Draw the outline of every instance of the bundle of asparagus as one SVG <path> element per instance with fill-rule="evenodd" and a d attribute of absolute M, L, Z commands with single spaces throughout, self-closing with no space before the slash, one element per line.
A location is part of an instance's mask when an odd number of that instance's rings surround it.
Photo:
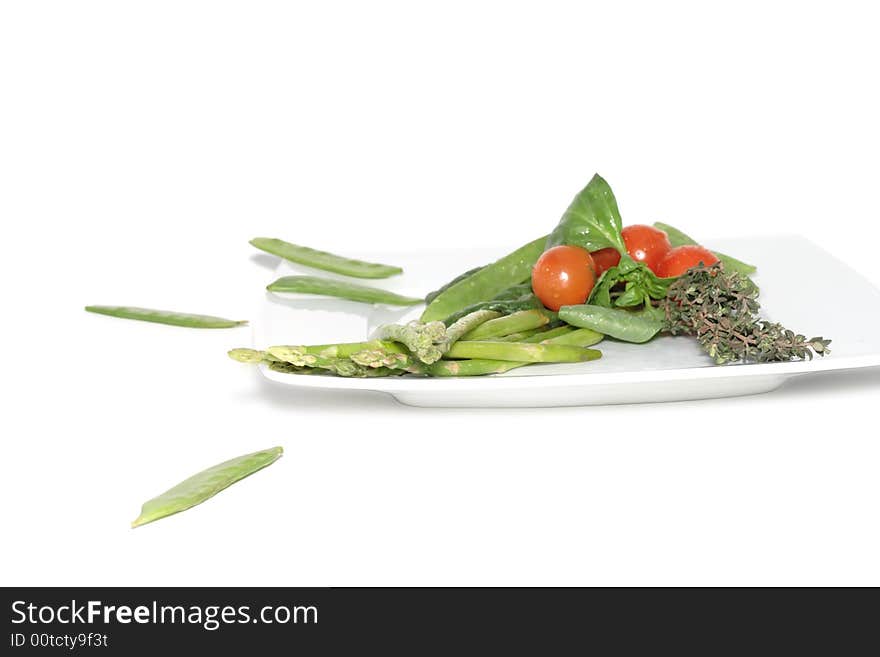
<path fill-rule="evenodd" d="M 448 326 L 439 321 L 392 324 L 380 327 L 371 340 L 363 342 L 305 346 L 273 346 L 264 351 L 244 348 L 230 350 L 229 357 L 243 363 L 265 363 L 271 370 L 296 374 L 328 374 L 347 377 L 370 377 L 409 374 L 440 377 L 485 375 L 503 372 L 532 363 L 579 362 L 594 360 L 602 356 L 600 351 L 587 348 L 599 342 L 603 336 L 589 329 L 552 325 L 553 314 L 537 308 L 502 316 L 498 311 L 483 309 L 468 314 Z"/>

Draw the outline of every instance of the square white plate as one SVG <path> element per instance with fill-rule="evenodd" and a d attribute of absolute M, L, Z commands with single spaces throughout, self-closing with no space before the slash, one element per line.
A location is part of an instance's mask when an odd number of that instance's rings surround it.
<path fill-rule="evenodd" d="M 792 377 L 803 374 L 880 365 L 880 349 L 870 331 L 880 320 L 880 291 L 848 267 L 805 238 L 788 236 L 712 241 L 710 246 L 757 265 L 763 315 L 807 336 L 821 336 L 832 339 L 830 356 L 802 362 L 716 366 L 689 337 L 661 337 L 641 346 L 606 339 L 596 347 L 604 353 L 600 360 L 586 363 L 532 365 L 494 376 L 431 379 L 407 376 L 365 379 L 283 374 L 260 367 L 267 379 L 292 387 L 371 390 L 389 393 L 406 405 L 450 407 L 506 407 L 561 406 L 670 401 L 754 394 L 773 390 Z M 253 323 L 255 349 L 280 344 L 310 344 L 365 340 L 378 325 L 418 318 L 424 306 L 401 309 L 305 295 L 277 295 L 266 293 Z M 361 282 L 409 295 L 422 296 L 470 267 L 492 262 L 511 249 L 427 251 L 359 255 L 365 259 L 403 266 L 405 274 L 390 279 Z M 275 275 L 316 274 L 315 270 L 281 260 Z M 821 278 L 802 276 L 802 272 L 822 272 Z"/>

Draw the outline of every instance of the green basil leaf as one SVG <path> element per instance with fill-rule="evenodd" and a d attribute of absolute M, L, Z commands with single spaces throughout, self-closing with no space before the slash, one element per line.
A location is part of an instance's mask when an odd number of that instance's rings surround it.
<path fill-rule="evenodd" d="M 582 247 L 589 251 L 593 251 L 609 247 L 615 248 L 622 254 L 626 254 L 626 248 L 621 234 L 622 222 L 614 194 L 606 181 L 596 174 L 583 190 L 574 198 L 558 224 L 548 238 L 547 248 L 564 244 Z"/>
<path fill-rule="evenodd" d="M 608 308 L 615 307 L 635 307 L 649 304 L 651 300 L 659 300 L 665 298 L 669 285 L 676 279 L 664 279 L 657 276 L 643 263 L 634 261 L 630 256 L 624 255 L 618 265 L 605 271 L 596 284 L 589 300 L 590 304 Z M 622 284 L 625 289 L 621 292 L 617 289 Z"/>

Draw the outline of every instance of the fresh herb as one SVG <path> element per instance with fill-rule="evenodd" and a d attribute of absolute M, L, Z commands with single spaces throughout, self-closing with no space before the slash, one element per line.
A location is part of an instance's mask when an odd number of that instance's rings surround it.
<path fill-rule="evenodd" d="M 668 295 L 662 306 L 665 316 L 665 329 L 672 334 L 693 335 L 717 364 L 736 362 L 771 362 L 810 359 L 815 355 L 824 356 L 831 352 L 828 347 L 831 341 L 820 337 L 807 338 L 778 324 L 759 318 L 758 289 L 746 276 L 736 271 L 726 271 L 721 262 L 709 267 L 699 266 L 690 270 L 669 287 Z"/>
<path fill-rule="evenodd" d="M 604 272 L 595 286 L 589 300 L 590 304 L 611 308 L 629 308 L 649 305 L 652 300 L 656 301 L 665 298 L 669 286 L 673 279 L 661 279 L 643 263 L 634 261 L 629 255 L 621 256 L 620 263 Z"/>
<path fill-rule="evenodd" d="M 547 248 L 560 245 L 578 246 L 590 251 L 611 247 L 617 249 L 622 255 L 626 253 L 626 247 L 621 234 L 622 222 L 615 197 L 608 183 L 596 173 L 586 187 L 577 194 L 563 215 L 559 223 L 549 236 L 546 244 Z"/>

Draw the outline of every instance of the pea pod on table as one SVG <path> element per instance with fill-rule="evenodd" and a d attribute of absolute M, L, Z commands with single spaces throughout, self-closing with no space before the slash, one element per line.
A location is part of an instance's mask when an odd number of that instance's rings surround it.
<path fill-rule="evenodd" d="M 120 318 L 193 328 L 232 328 L 247 324 L 247 320 L 231 320 L 219 317 L 206 315 L 184 313 L 129 306 L 116 306 L 93 305 L 85 307 L 85 311 Z"/>
<path fill-rule="evenodd" d="M 348 258 L 330 253 L 291 243 L 275 238 L 258 237 L 250 240 L 250 244 L 259 249 L 287 260 L 303 265 L 344 275 L 360 278 L 383 278 L 402 273 L 402 268 L 394 266 Z"/>
<path fill-rule="evenodd" d="M 137 527 L 188 509 L 205 501 L 234 483 L 275 462 L 283 453 L 283 447 L 275 447 L 241 456 L 221 463 L 190 477 L 167 491 L 143 504 L 141 512 L 137 519 L 132 522 L 132 527 Z"/>
<path fill-rule="evenodd" d="M 330 296 L 359 302 L 403 306 L 415 305 L 422 302 L 422 298 L 409 297 L 377 288 L 353 283 L 310 276 L 284 276 L 267 286 L 267 290 L 277 293 L 291 293 Z"/>

